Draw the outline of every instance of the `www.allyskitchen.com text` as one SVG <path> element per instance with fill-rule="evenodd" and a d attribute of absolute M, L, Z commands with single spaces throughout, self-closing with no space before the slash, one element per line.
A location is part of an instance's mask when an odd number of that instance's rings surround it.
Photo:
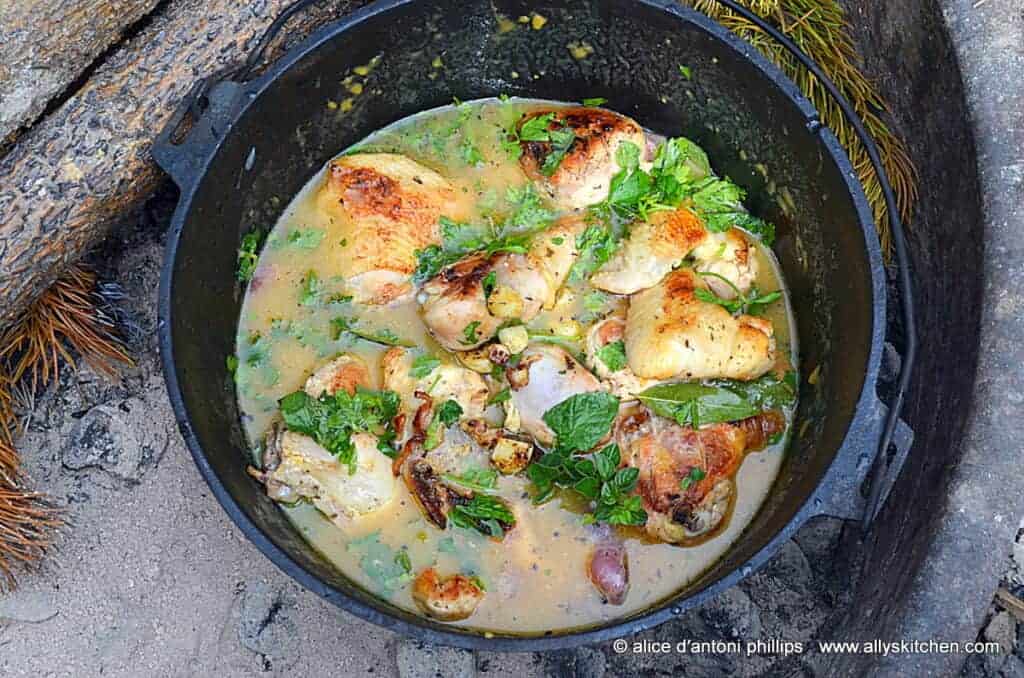
<path fill-rule="evenodd" d="M 776 656 L 800 655 L 813 650 L 825 654 L 865 654 L 885 656 L 904 654 L 927 654 L 931 653 L 948 654 L 997 654 L 1001 652 L 1000 644 L 992 642 L 961 642 L 930 640 L 912 640 L 886 641 L 879 639 L 860 641 L 790 641 L 774 639 L 743 641 L 728 641 L 720 640 L 704 641 L 689 639 L 673 641 L 629 640 L 620 638 L 612 642 L 612 649 L 618 654 L 682 654 L 695 655 L 718 654 Z"/>

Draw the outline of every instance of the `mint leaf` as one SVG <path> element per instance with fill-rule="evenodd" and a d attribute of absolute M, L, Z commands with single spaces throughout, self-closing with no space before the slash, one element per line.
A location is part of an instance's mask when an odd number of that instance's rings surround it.
<path fill-rule="evenodd" d="M 608 434 L 618 410 L 619 400 L 616 396 L 602 392 L 588 392 L 574 395 L 551 408 L 543 414 L 543 419 L 556 435 L 557 449 L 572 452 L 584 452 L 592 448 Z"/>

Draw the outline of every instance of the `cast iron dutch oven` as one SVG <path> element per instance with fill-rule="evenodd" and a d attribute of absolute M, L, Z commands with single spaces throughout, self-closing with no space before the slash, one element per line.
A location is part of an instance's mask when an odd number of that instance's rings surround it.
<path fill-rule="evenodd" d="M 499 650 L 543 650 L 597 642 L 654 627 L 736 583 L 762 564 L 809 519 L 820 514 L 862 520 L 867 502 L 863 487 L 886 423 L 886 410 L 875 393 L 887 319 L 884 271 L 871 213 L 847 156 L 795 85 L 751 47 L 708 18 L 667 0 L 518 2 L 510 0 L 384 0 L 320 30 L 254 80 L 223 80 L 201 91 L 204 108 L 181 144 L 170 141 L 185 111 L 179 111 L 154 147 L 154 156 L 182 189 L 169 237 L 160 293 L 161 351 L 168 389 L 181 431 L 205 480 L 236 524 L 276 565 L 314 592 L 359 617 L 412 636 L 458 646 Z M 747 189 L 752 210 L 778 225 L 776 251 L 790 287 L 799 331 L 801 386 L 793 439 L 777 481 L 759 514 L 720 560 L 693 583 L 644 612 L 604 625 L 536 636 L 484 635 L 430 621 L 388 604 L 354 584 L 312 549 L 244 470 L 248 455 L 225 357 L 232 353 L 244 287 L 234 277 L 240 239 L 253 228 L 270 228 L 295 193 L 331 157 L 378 128 L 426 108 L 501 94 L 571 101 L 600 96 L 612 107 L 661 134 L 690 137 L 707 150 L 717 170 Z M 353 67 L 378 59 L 351 111 L 326 106 L 347 96 L 339 82 Z M 910 442 L 907 429 L 896 426 L 896 460 L 882 464 L 872 485 L 884 499 Z M 536 11 L 549 19 L 542 30 L 499 31 L 495 14 L 516 17 Z M 431 68 L 439 55 L 444 68 Z"/>

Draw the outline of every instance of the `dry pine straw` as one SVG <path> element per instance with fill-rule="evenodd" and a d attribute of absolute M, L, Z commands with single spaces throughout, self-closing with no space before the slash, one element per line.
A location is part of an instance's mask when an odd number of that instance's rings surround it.
<path fill-rule="evenodd" d="M 855 108 L 878 147 L 890 182 L 894 190 L 903 222 L 909 224 L 917 197 L 917 174 L 903 140 L 894 134 L 885 121 L 889 108 L 872 81 L 860 70 L 861 62 L 850 36 L 844 11 L 838 0 L 737 0 L 743 5 L 781 30 L 818 64 Z M 794 58 L 760 28 L 713 0 L 680 0 L 718 21 L 758 49 L 787 73 L 816 107 L 823 122 L 830 127 L 846 150 L 872 207 L 883 251 L 888 255 L 891 250 L 891 236 L 880 182 L 860 141 L 838 107 L 815 76 L 802 67 Z"/>
<path fill-rule="evenodd" d="M 57 379 L 62 363 L 76 368 L 76 355 L 101 374 L 114 378 L 117 364 L 130 364 L 131 360 L 115 333 L 114 324 L 100 308 L 95 275 L 82 267 L 75 267 L 43 294 L 15 325 L 0 335 L 0 590 L 15 588 L 15 569 L 31 567 L 40 561 L 53 546 L 58 529 L 64 524 L 61 510 L 44 495 L 27 489 L 14 442 L 18 427 L 14 393 L 15 386 L 23 383 L 32 393 Z"/>

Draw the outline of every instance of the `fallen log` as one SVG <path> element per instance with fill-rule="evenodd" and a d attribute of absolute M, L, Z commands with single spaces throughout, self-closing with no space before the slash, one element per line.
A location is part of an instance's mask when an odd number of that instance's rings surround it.
<path fill-rule="evenodd" d="M 105 51 L 121 39 L 126 29 L 149 13 L 157 4 L 159 0 L 22 0 L 0 3 L 0 150 L 9 144 L 21 127 L 29 124 L 42 114 L 50 100 L 64 91 Z"/>
<path fill-rule="evenodd" d="M 71 98 L 21 136 L 7 155 L 0 159 L 0 330 L 10 325 L 20 312 L 83 254 L 102 239 L 116 219 L 141 204 L 163 178 L 148 154 L 153 139 L 166 123 L 179 102 L 196 81 L 243 60 L 268 25 L 289 4 L 289 0 L 177 0 L 164 6 L 140 32 L 110 54 Z M 272 58 L 318 26 L 367 3 L 363 0 L 326 0 L 320 9 L 294 18 L 283 32 L 282 43 L 269 51 Z"/>

